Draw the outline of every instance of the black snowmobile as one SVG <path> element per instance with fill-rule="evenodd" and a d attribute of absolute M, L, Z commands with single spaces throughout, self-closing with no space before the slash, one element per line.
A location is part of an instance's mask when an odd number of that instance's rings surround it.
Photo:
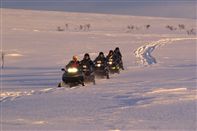
<path fill-rule="evenodd" d="M 84 64 L 85 65 L 81 65 L 82 67 L 82 69 L 84 77 L 84 82 L 93 82 L 94 86 L 96 84 L 95 80 L 95 76 L 93 71 L 91 70 L 94 70 L 89 68 L 91 67 L 88 67 L 88 66 Z"/>
<path fill-rule="evenodd" d="M 104 65 L 105 64 L 101 62 L 103 61 L 97 60 L 99 61 L 95 61 L 95 67 L 94 71 L 96 76 L 105 77 L 108 79 L 109 79 L 109 74 L 108 67 Z"/>
<path fill-rule="evenodd" d="M 109 68 L 109 72 L 112 74 L 117 73 L 119 74 L 120 72 L 120 68 L 118 63 L 113 59 L 109 59 L 107 63 Z"/>
<path fill-rule="evenodd" d="M 82 72 L 79 68 L 73 67 L 69 67 L 65 70 L 66 69 L 62 68 L 62 72 L 63 70 L 64 72 L 62 76 L 62 82 L 58 84 L 58 87 L 60 87 L 64 86 L 69 85 L 69 87 L 78 86 L 76 85 L 82 84 L 80 85 L 85 86 L 84 83 L 84 77 Z"/>

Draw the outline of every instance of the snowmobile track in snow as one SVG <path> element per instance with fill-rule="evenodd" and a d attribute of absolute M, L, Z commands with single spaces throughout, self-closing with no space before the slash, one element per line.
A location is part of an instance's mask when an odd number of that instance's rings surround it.
<path fill-rule="evenodd" d="M 47 89 L 42 89 L 37 91 L 33 90 L 29 91 L 22 91 L 24 92 L 18 91 L 6 92 L 2 92 L 0 93 L 1 97 L 0 98 L 0 102 L 4 102 L 8 100 L 12 101 L 16 99 L 17 98 L 24 96 L 30 96 L 36 94 L 46 93 L 51 91 L 55 89 L 52 88 L 45 88 Z"/>
<path fill-rule="evenodd" d="M 142 65 L 147 65 L 156 64 L 157 62 L 156 60 L 151 54 L 156 48 L 161 46 L 164 45 L 169 44 L 175 41 L 186 40 L 193 40 L 197 39 L 197 38 L 167 38 L 163 39 L 159 39 L 161 40 L 151 42 L 141 46 L 134 51 L 135 56 L 136 58 L 137 64 Z"/>
<path fill-rule="evenodd" d="M 1 102 L 12 101 L 18 98 L 23 97 L 35 95 L 40 94 L 41 96 L 41 94 L 54 92 L 60 90 L 72 90 L 80 88 L 82 86 L 76 86 L 72 87 L 66 86 L 62 86 L 64 87 L 49 87 L 37 90 L 21 91 L 14 91 L 0 92 L 0 104 Z"/>

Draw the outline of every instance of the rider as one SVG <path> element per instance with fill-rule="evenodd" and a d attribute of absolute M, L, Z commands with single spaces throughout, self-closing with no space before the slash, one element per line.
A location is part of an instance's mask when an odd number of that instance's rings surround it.
<path fill-rule="evenodd" d="M 91 61 L 90 56 L 87 52 L 84 56 L 83 60 L 80 62 L 82 66 L 84 65 L 88 66 L 86 67 L 91 71 L 89 72 L 93 72 L 94 64 L 92 60 Z"/>
<path fill-rule="evenodd" d="M 100 52 L 98 56 L 94 61 L 94 63 L 97 63 L 98 61 L 102 61 L 100 62 L 104 65 L 101 67 L 105 67 L 103 68 L 106 74 L 108 80 L 109 78 L 109 69 L 107 64 L 107 60 L 106 57 L 105 57 L 103 52 Z"/>
<path fill-rule="evenodd" d="M 77 74 L 80 75 L 76 77 L 80 80 L 77 81 L 79 82 L 83 85 L 81 86 L 85 86 L 84 81 L 84 77 L 82 75 L 82 70 L 81 66 L 80 61 L 79 61 L 77 56 L 73 56 L 71 61 L 66 65 L 66 69 L 70 70 L 68 69 L 71 68 L 77 68 Z M 69 71 L 68 72 L 69 74 Z"/>
<path fill-rule="evenodd" d="M 69 67 L 75 67 L 79 69 L 81 68 L 80 61 L 79 61 L 77 56 L 73 56 L 72 60 L 66 65 L 66 69 Z"/>
<path fill-rule="evenodd" d="M 123 71 L 124 69 L 122 59 L 122 55 L 120 51 L 119 47 L 116 47 L 114 51 L 114 53 L 117 58 L 119 65 L 120 63 L 120 67 Z"/>
<path fill-rule="evenodd" d="M 110 50 L 106 58 L 108 62 L 109 61 L 110 61 L 111 58 L 115 63 L 117 60 L 117 56 L 115 55 L 113 50 Z"/>
<path fill-rule="evenodd" d="M 103 52 L 100 52 L 98 56 L 94 61 L 94 62 L 101 61 L 101 63 L 103 63 L 106 68 L 107 62 L 107 61 L 106 57 L 105 57 Z"/>

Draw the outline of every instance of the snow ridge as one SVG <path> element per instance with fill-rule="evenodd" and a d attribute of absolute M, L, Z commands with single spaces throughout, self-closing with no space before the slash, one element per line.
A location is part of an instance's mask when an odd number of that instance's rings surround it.
<path fill-rule="evenodd" d="M 3 102 L 7 101 L 8 100 L 12 101 L 16 99 L 17 98 L 24 96 L 29 96 L 37 94 L 48 93 L 54 91 L 55 89 L 59 89 L 57 88 L 45 88 L 47 89 L 36 90 L 38 91 L 33 90 L 27 91 L 18 91 L 4 92 L 0 92 L 0 103 Z"/>
<path fill-rule="evenodd" d="M 164 45 L 169 44 L 175 41 L 186 40 L 192 40 L 197 39 L 197 38 L 167 38 L 165 39 L 159 39 L 161 40 L 151 42 L 141 46 L 134 51 L 134 56 L 135 54 L 137 64 L 142 65 L 149 65 L 156 64 L 157 62 L 156 60 L 151 54 L 156 48 Z"/>

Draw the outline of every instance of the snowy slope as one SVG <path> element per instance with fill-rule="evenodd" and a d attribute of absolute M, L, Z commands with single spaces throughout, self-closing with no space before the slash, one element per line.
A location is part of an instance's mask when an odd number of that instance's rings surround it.
<path fill-rule="evenodd" d="M 1 95 L 0 99 L 1 109 L 1 130 L 81 130 L 88 131 L 115 130 L 119 131 L 126 130 L 197 130 L 196 103 L 196 95 L 197 91 L 196 86 L 196 43 L 197 37 L 194 35 L 188 35 L 187 31 L 193 28 L 196 32 L 196 20 L 188 19 L 181 19 L 163 18 L 111 15 L 54 12 L 1 9 L 2 17 L 2 49 L 5 54 L 5 68 L 1 72 Z M 86 51 L 90 54 L 93 60 L 101 50 L 107 54 L 110 49 L 114 49 L 118 45 L 121 49 L 126 70 L 122 71 L 120 75 L 111 75 L 109 80 L 101 79 L 96 80 L 97 85 L 88 84 L 84 87 L 79 86 L 73 89 L 63 88 L 57 88 L 57 84 L 61 79 L 62 72 L 59 70 L 70 60 L 73 55 L 78 55 L 81 59 Z M 80 30 L 79 25 L 91 24 L 90 30 Z M 172 32 L 165 27 L 168 25 L 178 28 Z M 178 24 L 184 24 L 186 29 L 179 29 Z M 128 30 L 128 25 L 134 25 L 136 29 Z M 58 26 L 66 31 L 56 31 Z M 149 29 L 145 29 L 147 24 L 151 25 Z M 65 24 L 69 24 L 67 30 Z"/>

